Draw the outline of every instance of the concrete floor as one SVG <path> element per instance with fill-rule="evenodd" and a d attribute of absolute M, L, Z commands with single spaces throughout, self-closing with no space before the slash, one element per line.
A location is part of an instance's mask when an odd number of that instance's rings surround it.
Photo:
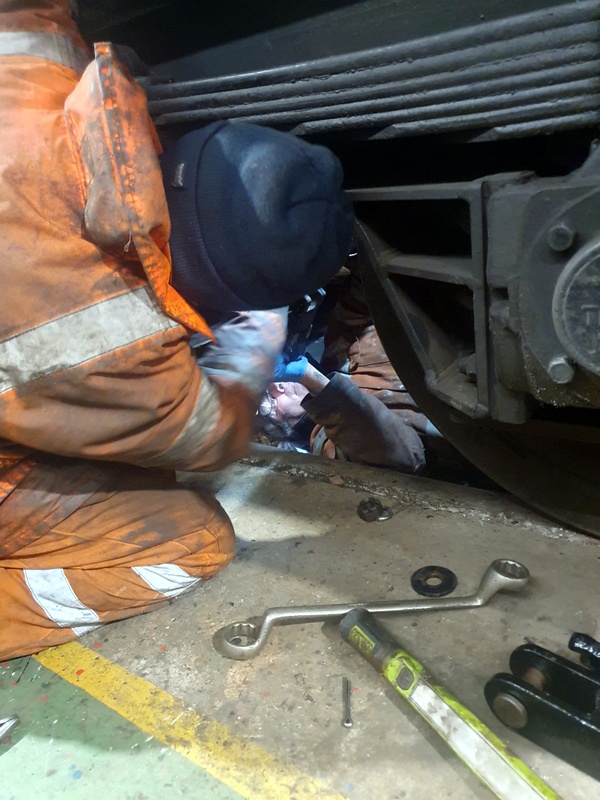
<path fill-rule="evenodd" d="M 0 674 L 3 713 L 19 710 L 23 718 L 20 737 L 0 752 L 0 800 L 29 800 L 41 791 L 46 799 L 74 794 L 73 772 L 86 798 L 149 800 L 161 796 L 202 798 L 339 796 L 356 800 L 413 800 L 486 798 L 491 795 L 426 725 L 339 636 L 335 625 L 310 624 L 276 629 L 262 654 L 248 662 L 226 661 L 213 650 L 211 636 L 221 625 L 262 613 L 265 608 L 278 605 L 410 598 L 410 573 L 431 562 L 448 566 L 459 576 L 458 594 L 474 592 L 486 566 L 496 557 L 510 557 L 526 563 L 534 578 L 524 595 L 499 595 L 482 609 L 390 617 L 383 621 L 434 676 L 505 740 L 520 757 L 567 800 L 586 800 L 598 794 L 598 783 L 504 728 L 487 708 L 482 690 L 489 676 L 507 669 L 509 653 L 527 637 L 562 654 L 572 630 L 598 634 L 600 541 L 565 530 L 523 508 L 506 496 L 301 455 L 261 453 L 213 477 L 184 476 L 186 480 L 213 487 L 234 522 L 239 539 L 238 558 L 221 576 L 156 613 L 112 625 L 89 635 L 82 644 L 181 701 L 199 715 L 203 726 L 216 723 L 221 734 L 287 765 L 314 780 L 302 789 L 245 789 L 218 769 L 211 777 L 177 753 L 175 736 L 165 748 L 147 740 L 135 726 L 103 707 L 103 699 L 86 701 L 83 690 L 72 687 L 64 698 L 64 681 L 38 664 L 12 662 Z M 376 493 L 396 512 L 388 522 L 366 524 L 355 514 L 358 501 Z M 354 728 L 342 728 L 341 677 L 351 679 Z M 31 713 L 33 691 L 38 702 L 43 680 L 55 709 L 39 719 Z M 116 752 L 144 752 L 138 759 L 115 763 Z M 60 736 L 53 719 L 63 720 L 72 715 L 69 731 Z M 28 669 L 29 679 L 16 682 L 17 669 Z M 79 719 L 87 718 L 87 734 Z M 256 767 L 268 771 L 267 761 Z"/>

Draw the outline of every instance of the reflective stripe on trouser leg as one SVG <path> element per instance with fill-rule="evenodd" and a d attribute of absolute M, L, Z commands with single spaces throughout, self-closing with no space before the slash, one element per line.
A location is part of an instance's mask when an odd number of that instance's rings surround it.
<path fill-rule="evenodd" d="M 99 626 L 100 618 L 97 612 L 84 604 L 76 594 L 63 569 L 24 569 L 23 573 L 25 581 L 33 597 L 49 619 L 56 623 L 59 627 L 72 628 L 76 634 L 80 635 Z M 151 590 L 167 598 L 175 597 L 189 590 L 199 582 L 199 578 L 191 577 L 180 567 L 174 564 L 163 564 L 154 566 L 144 566 L 131 568 Z"/>
<path fill-rule="evenodd" d="M 106 469 L 107 477 L 103 491 L 93 495 L 88 502 L 56 524 L 40 538 L 14 550 L 8 558 L 0 558 L 0 659 L 21 656 L 74 639 L 78 634 L 96 625 L 129 618 L 164 606 L 177 594 L 215 575 L 232 559 L 235 549 L 233 527 L 225 511 L 214 498 L 181 485 L 164 472 L 93 464 L 93 470 Z M 16 521 L 9 514 L 14 493 L 0 505 L 0 529 L 4 519 L 12 524 Z M 38 502 L 40 486 L 34 485 L 30 497 L 32 507 Z M 19 509 L 24 527 L 28 520 L 26 507 Z M 70 493 L 69 481 L 58 486 L 64 494 Z M 44 575 L 54 577 L 54 584 L 39 580 Z M 53 585 L 61 581 L 61 592 Z M 11 545 L 6 535 L 4 543 Z"/>
<path fill-rule="evenodd" d="M 153 566 L 132 567 L 133 571 L 155 591 L 167 597 L 175 597 L 189 590 L 198 583 L 200 579 L 190 576 L 180 567 L 175 564 L 166 563 Z"/>
<path fill-rule="evenodd" d="M 77 596 L 62 569 L 23 569 L 23 575 L 28 588 L 33 598 L 42 609 L 47 617 L 59 627 L 72 629 L 77 636 L 100 626 L 100 618 L 96 612 L 83 604 Z"/>
<path fill-rule="evenodd" d="M 109 622 L 126 619 L 162 606 L 171 598 L 192 588 L 201 581 L 173 563 L 147 567 L 112 567 L 97 569 L 36 569 L 0 568 L 0 660 L 26 655 L 48 647 L 70 641 Z"/>

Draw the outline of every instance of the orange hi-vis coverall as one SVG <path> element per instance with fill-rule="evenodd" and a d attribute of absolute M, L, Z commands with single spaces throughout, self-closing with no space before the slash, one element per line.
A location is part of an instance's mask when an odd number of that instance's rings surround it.
<path fill-rule="evenodd" d="M 286 336 L 281 314 L 263 312 L 232 326 L 234 348 L 247 328 L 250 351 L 246 360 L 229 352 L 217 334 L 201 368 L 188 343 L 192 332 L 214 340 L 205 322 L 170 285 L 169 220 L 158 157 L 160 150 L 141 89 L 130 79 L 109 45 L 97 45 L 92 60 L 71 19 L 68 0 L 0 1 L 0 225 L 3 249 L 0 300 L 0 660 L 31 653 L 73 638 L 104 623 L 154 609 L 224 567 L 234 555 L 234 537 L 230 521 L 217 501 L 177 484 L 174 470 L 210 470 L 222 467 L 245 453 L 258 397 L 269 380 L 273 361 Z"/>

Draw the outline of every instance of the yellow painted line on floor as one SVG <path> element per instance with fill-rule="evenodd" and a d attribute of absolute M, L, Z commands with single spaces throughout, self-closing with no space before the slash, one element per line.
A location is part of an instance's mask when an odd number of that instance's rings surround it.
<path fill-rule="evenodd" d="M 235 735 L 227 726 L 199 714 L 169 694 L 77 642 L 73 642 L 46 650 L 33 657 L 42 665 L 81 689 L 129 721 L 164 745 L 179 753 L 248 800 L 291 800 L 342 800 L 342 795 L 334 792 L 262 748 Z"/>

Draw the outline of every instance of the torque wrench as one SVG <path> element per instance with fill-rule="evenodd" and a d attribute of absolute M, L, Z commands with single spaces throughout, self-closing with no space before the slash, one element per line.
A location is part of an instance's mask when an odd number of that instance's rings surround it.
<path fill-rule="evenodd" d="M 351 644 L 428 723 L 471 770 L 501 800 L 560 800 L 559 796 L 522 761 L 512 754 L 504 743 L 482 722 L 444 688 L 434 684 L 425 673 L 423 666 L 365 609 L 355 609 L 340 621 L 339 629 L 343 639 Z"/>

